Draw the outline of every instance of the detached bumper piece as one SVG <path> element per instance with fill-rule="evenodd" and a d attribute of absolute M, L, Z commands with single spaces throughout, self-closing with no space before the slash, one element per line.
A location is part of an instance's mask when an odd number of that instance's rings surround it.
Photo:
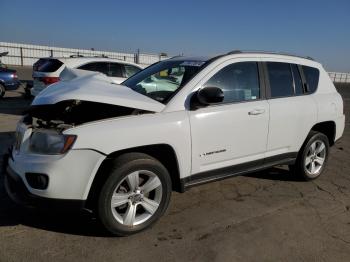
<path fill-rule="evenodd" d="M 5 174 L 5 188 L 7 193 L 11 200 L 18 204 L 26 207 L 35 208 L 41 208 L 69 210 L 80 210 L 84 208 L 85 204 L 85 200 L 75 200 L 57 199 L 53 199 L 42 197 L 37 196 L 29 192 L 24 183 L 21 177 L 9 166 L 7 166 Z M 4 165 L 7 165 L 7 162 L 4 162 Z"/>

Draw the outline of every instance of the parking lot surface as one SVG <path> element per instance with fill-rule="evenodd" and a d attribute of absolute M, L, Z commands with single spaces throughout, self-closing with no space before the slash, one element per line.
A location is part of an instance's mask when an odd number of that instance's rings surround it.
<path fill-rule="evenodd" d="M 4 192 L 2 175 L 0 175 L 0 261 L 230 261 L 350 261 L 350 94 L 350 86 L 343 86 L 338 88 L 346 103 L 346 126 L 343 138 L 332 147 L 328 165 L 324 174 L 317 180 L 310 182 L 299 181 L 284 168 L 275 168 L 260 172 L 216 182 L 193 188 L 184 194 L 173 193 L 171 203 L 168 211 L 152 229 L 126 238 L 111 237 L 106 234 L 96 220 L 85 214 L 68 214 L 61 211 L 49 212 L 19 208 L 10 201 Z M 0 156 L 13 142 L 16 123 L 31 102 L 22 98 L 23 88 L 9 93 L 0 101 Z"/>

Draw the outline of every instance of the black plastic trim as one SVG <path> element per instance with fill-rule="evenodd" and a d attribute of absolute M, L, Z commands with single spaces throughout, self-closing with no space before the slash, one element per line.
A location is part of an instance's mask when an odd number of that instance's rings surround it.
<path fill-rule="evenodd" d="M 292 153 L 287 153 L 266 158 L 236 165 L 213 170 L 195 174 L 191 176 L 181 179 L 181 186 L 182 192 L 191 187 L 214 181 L 216 181 L 235 176 L 266 169 L 277 165 L 294 164 L 298 154 L 296 151 Z"/>
<path fill-rule="evenodd" d="M 260 95 L 259 100 L 265 100 L 267 96 L 266 91 L 266 83 L 265 79 L 264 68 L 263 63 L 259 62 L 257 62 L 258 66 L 259 84 L 260 91 Z"/>

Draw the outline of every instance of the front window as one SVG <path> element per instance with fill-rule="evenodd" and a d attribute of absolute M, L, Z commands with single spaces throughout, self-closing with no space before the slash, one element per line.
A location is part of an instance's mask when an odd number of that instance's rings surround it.
<path fill-rule="evenodd" d="M 168 102 L 170 98 L 202 69 L 205 63 L 204 61 L 169 60 L 167 61 L 163 61 L 153 65 L 138 73 L 126 80 L 123 84 L 128 87 L 139 93 L 147 96 L 164 104 Z"/>
<path fill-rule="evenodd" d="M 240 62 L 238 63 L 234 63 L 225 67 L 208 80 L 204 86 L 205 87 L 217 87 L 221 89 L 224 94 L 224 98 L 223 103 L 229 103 L 247 101 L 256 100 L 260 98 L 260 88 L 259 83 L 258 64 L 255 62 Z"/>

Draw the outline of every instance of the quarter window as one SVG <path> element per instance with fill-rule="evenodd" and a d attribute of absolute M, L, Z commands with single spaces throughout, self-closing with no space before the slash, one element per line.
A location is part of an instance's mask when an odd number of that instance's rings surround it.
<path fill-rule="evenodd" d="M 211 78 L 207 82 L 204 86 L 209 87 L 216 87 L 221 88 L 224 94 L 224 98 L 223 103 L 227 103 L 245 101 L 255 100 L 260 98 L 259 76 L 258 71 L 258 66 L 256 62 L 241 62 L 229 65 L 222 69 Z"/>
<path fill-rule="evenodd" d="M 307 91 L 308 93 L 312 93 L 316 91 L 318 85 L 319 79 L 319 70 L 315 68 L 306 66 L 302 66 L 306 81 L 308 85 L 308 89 Z"/>
<path fill-rule="evenodd" d="M 273 98 L 278 97 L 286 97 L 294 95 L 294 91 L 292 74 L 291 71 L 290 64 L 286 63 L 274 62 L 266 62 L 267 66 L 270 86 L 271 93 L 271 97 Z"/>

